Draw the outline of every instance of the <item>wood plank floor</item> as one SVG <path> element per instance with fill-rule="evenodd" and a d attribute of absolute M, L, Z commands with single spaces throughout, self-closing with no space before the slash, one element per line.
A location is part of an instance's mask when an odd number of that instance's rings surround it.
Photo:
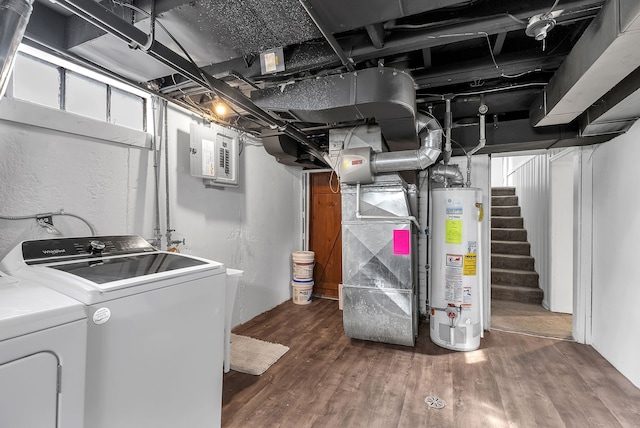
<path fill-rule="evenodd" d="M 572 315 L 568 314 L 558 313 L 551 312 L 545 309 L 539 304 L 510 301 L 497 300 L 493 299 L 491 303 L 491 328 L 494 330 L 523 333 L 567 340 L 573 340 L 572 333 Z"/>
<path fill-rule="evenodd" d="M 618 372 L 591 347 L 570 342 L 501 332 L 487 332 L 479 350 L 472 352 L 454 352 L 435 346 L 429 339 L 428 324 L 422 324 L 417 344 L 414 348 L 355 340 L 345 337 L 337 301 L 316 299 L 310 305 L 300 306 L 287 302 L 235 329 L 235 333 L 290 346 L 290 351 L 260 377 L 232 371 L 224 375 L 222 420 L 225 427 L 562 427 L 640 427 L 640 391 Z M 429 408 L 424 401 L 426 396 L 436 396 L 446 401 L 446 407 L 440 410 Z"/>

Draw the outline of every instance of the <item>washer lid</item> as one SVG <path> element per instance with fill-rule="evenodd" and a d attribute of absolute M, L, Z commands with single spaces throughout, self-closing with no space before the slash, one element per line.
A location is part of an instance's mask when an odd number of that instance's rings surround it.
<path fill-rule="evenodd" d="M 97 284 L 106 284 L 118 281 L 189 268 L 199 266 L 206 266 L 208 262 L 172 253 L 158 252 L 134 255 L 99 258 L 87 260 L 50 265 L 47 267 L 72 274 Z M 105 289 L 110 287 L 104 286 L 99 288 Z"/>
<path fill-rule="evenodd" d="M 83 305 L 75 300 L 45 287 L 4 275 L 0 272 L 0 341 L 24 335 L 86 318 L 86 313 Z"/>

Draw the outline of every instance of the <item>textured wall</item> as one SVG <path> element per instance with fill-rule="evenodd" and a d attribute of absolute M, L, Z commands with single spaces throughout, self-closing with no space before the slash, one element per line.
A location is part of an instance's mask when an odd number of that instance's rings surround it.
<path fill-rule="evenodd" d="M 171 225 L 176 231 L 175 238 L 186 239 L 185 252 L 221 261 L 230 267 L 246 270 L 238 295 L 233 324 L 244 322 L 290 298 L 290 253 L 301 246 L 301 174 L 299 170 L 278 164 L 260 147 L 246 146 L 241 157 L 241 184 L 238 188 L 220 189 L 205 189 L 200 179 L 191 177 L 189 171 L 189 127 L 192 117 L 177 109 L 169 108 L 169 140 Z M 139 234 L 149 239 L 153 238 L 154 203 L 154 173 L 152 152 L 147 149 L 108 142 L 4 121 L 0 123 L 0 215 L 22 215 L 63 210 L 82 216 L 94 224 L 99 234 Z M 9 221 L 0 219 L 0 256 L 23 239 L 47 237 L 46 233 L 31 220 Z M 81 221 L 68 217 L 54 217 L 55 226 L 65 235 L 89 235 L 89 230 Z M 164 167 L 161 167 L 161 229 L 164 235 L 166 227 L 164 180 Z"/>

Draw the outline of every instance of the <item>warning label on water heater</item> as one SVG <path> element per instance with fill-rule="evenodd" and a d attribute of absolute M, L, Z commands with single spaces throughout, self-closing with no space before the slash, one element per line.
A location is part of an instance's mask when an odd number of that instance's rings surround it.
<path fill-rule="evenodd" d="M 445 301 L 449 304 L 459 305 L 463 303 L 463 285 L 462 281 L 463 267 L 463 255 L 459 254 L 446 254 L 445 281 Z"/>
<path fill-rule="evenodd" d="M 477 256 L 474 252 L 470 254 L 465 254 L 463 261 L 463 276 L 475 276 L 477 269 L 476 270 L 477 262 Z"/>
<path fill-rule="evenodd" d="M 462 220 L 463 212 L 462 203 L 460 200 L 449 198 L 451 199 L 447 199 L 446 209 L 445 232 L 445 242 L 449 244 L 462 244 Z"/>

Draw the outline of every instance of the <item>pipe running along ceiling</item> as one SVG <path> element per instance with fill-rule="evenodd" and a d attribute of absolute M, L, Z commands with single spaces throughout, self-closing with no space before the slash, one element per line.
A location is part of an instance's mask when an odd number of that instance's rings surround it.
<path fill-rule="evenodd" d="M 491 153 L 599 143 L 625 131 L 638 115 L 638 68 L 640 57 L 628 49 L 639 37 L 640 7 L 636 0 L 533 0 L 526 2 L 497 2 L 493 0 L 442 0 L 434 3 L 417 0 L 354 0 L 346 3 L 339 0 L 166 0 L 160 1 L 78 0 L 37 0 L 25 36 L 26 42 L 146 87 L 209 118 L 264 138 L 277 158 L 308 167 L 321 167 L 329 144 L 329 129 L 367 124 L 380 125 L 387 148 L 396 152 L 421 146 L 413 125 L 419 111 L 430 113 L 442 124 L 450 118 L 451 140 L 468 150 L 478 145 L 479 104 L 488 106 L 486 144 L 478 153 Z M 217 118 L 211 109 L 218 99 L 232 105 L 232 113 Z"/>

